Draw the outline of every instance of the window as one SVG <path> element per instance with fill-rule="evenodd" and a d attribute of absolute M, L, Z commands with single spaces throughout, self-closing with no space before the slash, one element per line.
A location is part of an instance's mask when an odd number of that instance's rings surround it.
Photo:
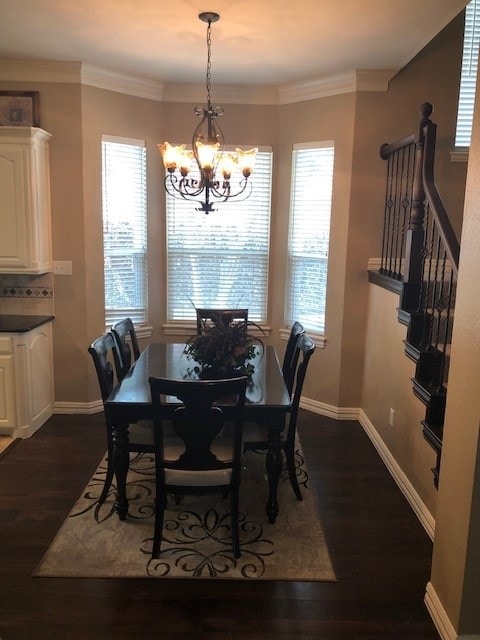
<path fill-rule="evenodd" d="M 463 52 L 461 78 L 455 142 L 456 147 L 470 147 L 476 86 L 480 36 L 480 0 L 471 0 L 466 8 Z"/>
<path fill-rule="evenodd" d="M 249 319 L 258 322 L 265 322 L 267 317 L 268 274 L 271 196 L 272 151 L 260 150 L 256 157 L 255 169 L 251 177 L 253 188 L 251 195 L 245 200 L 234 200 L 216 205 L 216 211 L 207 215 L 196 210 L 195 202 L 177 199 L 167 194 L 168 321 L 195 320 L 195 307 L 228 308 L 249 308 Z"/>
<path fill-rule="evenodd" d="M 315 142 L 303 144 L 294 145 L 292 161 L 292 175 L 287 268 L 287 283 L 285 316 L 286 324 L 290 326 L 297 320 L 312 332 L 323 333 L 325 328 L 325 309 L 332 195 L 334 156 L 333 142 Z"/>
<path fill-rule="evenodd" d="M 147 297 L 147 268 L 146 253 L 147 249 L 146 172 L 146 151 L 144 141 L 102 136 L 103 222 L 105 313 L 105 323 L 107 327 L 125 317 L 130 317 L 135 324 L 142 324 L 146 323 Z"/>

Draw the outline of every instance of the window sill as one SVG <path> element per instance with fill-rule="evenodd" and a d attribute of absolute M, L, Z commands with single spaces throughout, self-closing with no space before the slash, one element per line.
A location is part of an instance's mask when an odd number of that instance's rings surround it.
<path fill-rule="evenodd" d="M 326 339 L 324 335 L 308 331 L 306 332 L 312 339 L 317 347 L 324 349 L 326 343 Z M 279 330 L 280 337 L 284 340 L 288 340 L 290 333 L 290 328 L 283 328 Z"/>
<path fill-rule="evenodd" d="M 458 148 L 451 151 L 450 152 L 450 158 L 451 162 L 468 162 L 469 153 L 469 149 L 467 148 Z"/>
<path fill-rule="evenodd" d="M 153 330 L 153 326 L 142 325 L 141 326 L 137 326 L 136 325 L 135 330 L 137 337 L 138 338 L 147 338 L 151 337 Z"/>
<path fill-rule="evenodd" d="M 141 325 L 134 325 L 137 338 L 150 338 L 152 334 L 153 330 L 153 326 Z M 105 332 L 107 333 L 112 330 L 111 329 L 111 325 L 107 327 L 105 327 Z M 127 340 L 128 342 L 129 338 L 127 335 Z"/>
<path fill-rule="evenodd" d="M 184 322 L 171 322 L 163 325 L 163 330 L 165 335 L 185 336 L 190 337 L 196 334 L 196 323 L 192 321 L 190 322 L 186 321 Z M 253 326 L 249 331 L 252 336 L 262 338 L 269 337 L 271 330 L 270 326 L 259 324 L 262 330 L 262 332 Z"/>

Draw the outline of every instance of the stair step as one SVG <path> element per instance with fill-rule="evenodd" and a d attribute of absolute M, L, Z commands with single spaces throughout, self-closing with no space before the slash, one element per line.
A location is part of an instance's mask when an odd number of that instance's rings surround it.
<path fill-rule="evenodd" d="M 443 431 L 443 427 L 433 427 L 429 425 L 426 421 L 422 421 L 423 429 L 423 434 L 425 438 L 435 451 L 438 453 L 442 450 Z"/>

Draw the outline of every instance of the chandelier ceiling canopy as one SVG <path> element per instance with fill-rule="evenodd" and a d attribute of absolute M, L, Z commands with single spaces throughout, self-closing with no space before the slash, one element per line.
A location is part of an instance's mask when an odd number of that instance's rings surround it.
<path fill-rule="evenodd" d="M 185 144 L 175 146 L 167 142 L 158 145 L 166 171 L 164 184 L 167 192 L 174 197 L 196 202 L 200 205 L 196 209 L 207 214 L 215 210 L 213 204 L 231 199 L 244 200 L 250 195 L 252 186 L 249 178 L 253 170 L 258 149 L 254 148 L 246 151 L 236 148 L 234 153 L 225 151 L 225 140 L 217 118 L 223 114 L 223 108 L 211 104 L 211 24 L 219 20 L 220 16 L 212 12 L 199 13 L 199 19 L 207 23 L 207 61 L 206 78 L 207 100 L 206 106 L 202 105 L 195 106 L 194 113 L 202 119 L 193 134 L 191 150 L 187 149 Z"/>

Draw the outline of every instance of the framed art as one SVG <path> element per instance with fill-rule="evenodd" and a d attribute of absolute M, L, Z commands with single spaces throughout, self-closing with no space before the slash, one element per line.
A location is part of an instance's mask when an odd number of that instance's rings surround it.
<path fill-rule="evenodd" d="M 39 104 L 39 91 L 0 91 L 0 126 L 23 126 L 40 127 Z"/>

